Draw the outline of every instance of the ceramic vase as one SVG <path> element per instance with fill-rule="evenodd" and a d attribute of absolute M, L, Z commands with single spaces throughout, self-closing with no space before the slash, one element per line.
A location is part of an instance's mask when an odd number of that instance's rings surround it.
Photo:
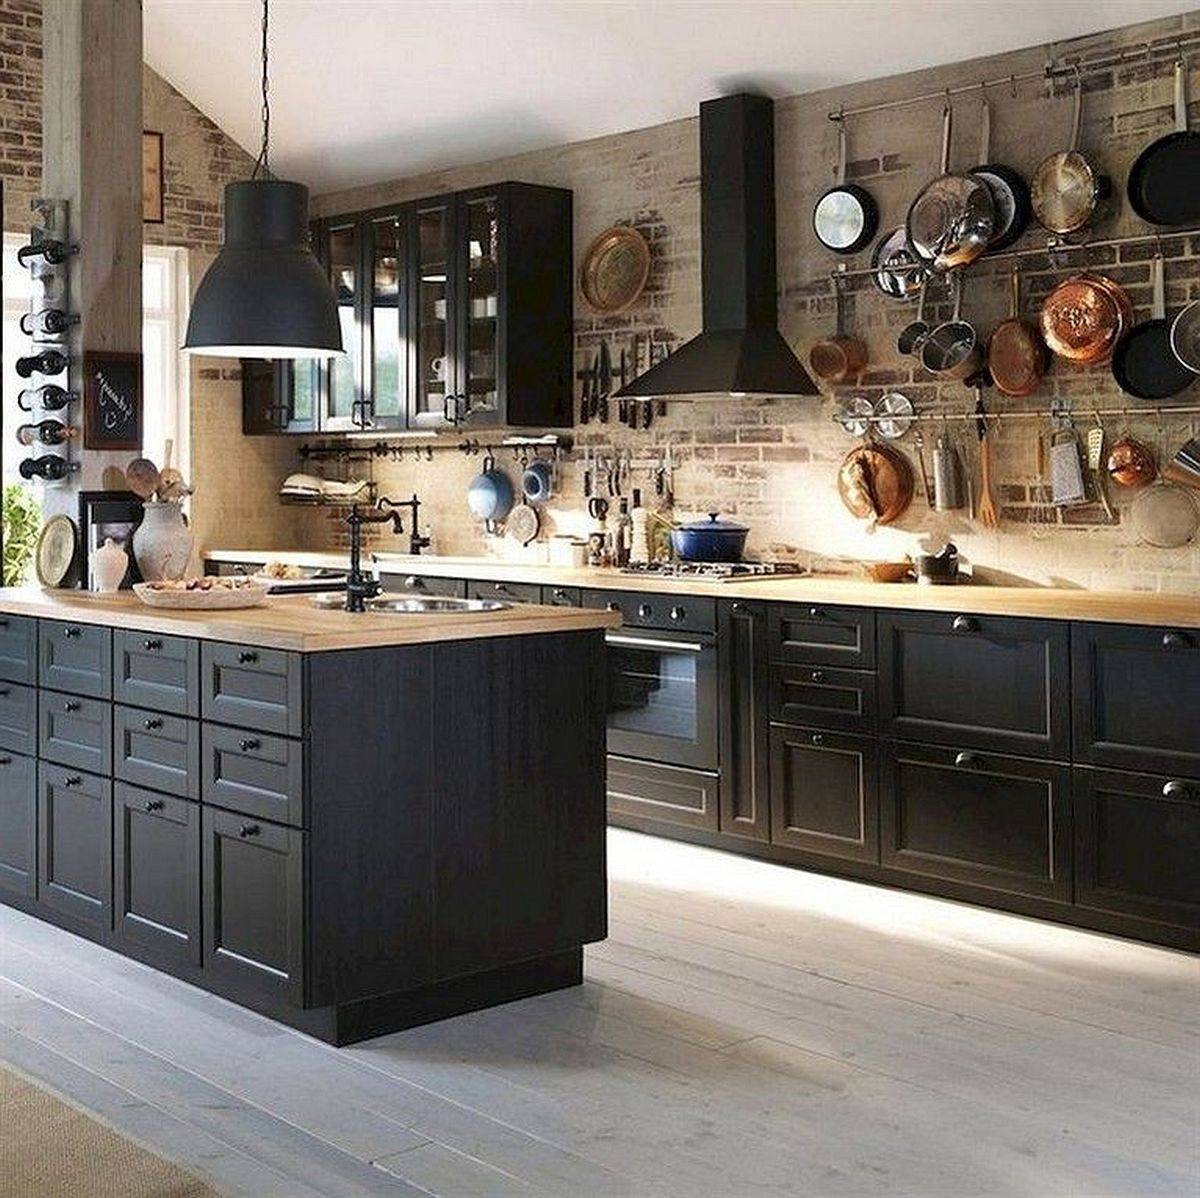
<path fill-rule="evenodd" d="M 91 557 L 91 571 L 95 590 L 104 593 L 115 592 L 119 589 L 128 569 L 128 553 L 110 537 L 104 539 L 103 545 L 93 550 Z"/>
<path fill-rule="evenodd" d="M 133 552 L 144 581 L 178 580 L 184 577 L 192 554 L 194 537 L 183 516 L 182 505 L 179 501 L 147 501 L 144 506 L 143 520 L 133 535 Z"/>

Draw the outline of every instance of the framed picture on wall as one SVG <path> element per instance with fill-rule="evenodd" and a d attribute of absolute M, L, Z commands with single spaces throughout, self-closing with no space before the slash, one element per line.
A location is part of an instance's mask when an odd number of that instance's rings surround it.
<path fill-rule="evenodd" d="M 162 132 L 142 131 L 142 177 L 143 223 L 164 223 L 164 145 Z"/>
<path fill-rule="evenodd" d="M 104 544 L 105 538 L 111 538 L 128 554 L 129 566 L 120 587 L 128 588 L 142 579 L 133 555 L 132 538 L 143 517 L 143 501 L 131 492 L 113 490 L 109 491 L 85 491 L 80 493 L 79 508 L 80 549 L 82 556 L 79 575 L 86 590 L 94 589 L 91 565 L 92 552 Z"/>
<path fill-rule="evenodd" d="M 85 351 L 83 357 L 83 447 L 91 449 L 140 451 L 142 444 L 142 358 L 140 354 L 108 351 Z"/>

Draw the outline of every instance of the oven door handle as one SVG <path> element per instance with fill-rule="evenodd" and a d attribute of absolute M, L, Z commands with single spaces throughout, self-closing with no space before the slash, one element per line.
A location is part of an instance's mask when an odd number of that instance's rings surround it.
<path fill-rule="evenodd" d="M 640 648 L 700 653 L 711 646 L 699 642 L 649 638 L 611 634 L 607 634 L 605 639 L 607 644 Z"/>

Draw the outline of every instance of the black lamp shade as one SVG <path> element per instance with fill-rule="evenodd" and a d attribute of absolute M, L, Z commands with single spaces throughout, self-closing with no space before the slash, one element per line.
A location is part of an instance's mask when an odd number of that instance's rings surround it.
<path fill-rule="evenodd" d="M 183 351 L 222 357 L 279 359 L 332 357 L 344 352 L 335 295 L 325 272 L 307 246 L 308 189 L 300 183 L 270 179 L 233 182 L 225 187 L 225 239 L 222 249 L 206 273 L 194 296 Z"/>

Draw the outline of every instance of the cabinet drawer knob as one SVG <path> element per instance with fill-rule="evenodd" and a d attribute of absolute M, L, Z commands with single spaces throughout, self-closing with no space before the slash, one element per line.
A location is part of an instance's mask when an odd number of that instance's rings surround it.
<path fill-rule="evenodd" d="M 746 610 L 743 604 L 739 602 L 734 602 L 731 606 L 731 611 L 736 614 L 743 614 Z"/>
<path fill-rule="evenodd" d="M 9 697 L 11 693 L 10 688 L 4 687 L 0 689 L 0 697 Z"/>
<path fill-rule="evenodd" d="M 1163 797 L 1170 799 L 1187 799 L 1191 797 L 1191 789 L 1185 782 L 1178 780 L 1170 780 L 1163 785 L 1162 790 Z"/>
<path fill-rule="evenodd" d="M 69 775 L 64 780 L 64 785 L 67 787 L 75 787 L 82 784 L 82 778 L 78 775 Z"/>
<path fill-rule="evenodd" d="M 147 812 L 152 812 L 161 810 L 164 808 L 165 804 L 163 800 L 153 799 L 155 800 L 147 800 L 144 804 L 144 810 Z"/>
<path fill-rule="evenodd" d="M 151 731 L 163 728 L 163 720 L 158 717 L 152 717 L 144 720 L 144 728 Z"/>
<path fill-rule="evenodd" d="M 822 619 L 824 614 L 821 608 L 811 607 L 809 610 L 809 616 L 813 619 Z"/>
<path fill-rule="evenodd" d="M 252 650 L 241 650 L 236 657 L 239 664 L 249 664 L 257 662 L 259 656 L 257 652 Z"/>
<path fill-rule="evenodd" d="M 974 768 L 980 764 L 980 760 L 977 754 L 969 752 L 960 752 L 955 755 L 954 766 L 962 768 Z"/>
<path fill-rule="evenodd" d="M 11 756 L 0 756 L 0 766 L 6 766 L 11 764 L 12 760 Z"/>
<path fill-rule="evenodd" d="M 671 608 L 669 615 L 672 620 L 677 621 L 683 620 L 686 616 L 686 610 L 682 607 L 676 606 Z"/>
<path fill-rule="evenodd" d="M 979 626 L 978 621 L 971 617 L 963 615 L 960 615 L 955 617 L 952 623 L 952 630 L 958 632 L 976 632 Z"/>
<path fill-rule="evenodd" d="M 619 604 L 614 602 L 610 602 L 606 604 L 606 610 L 613 612 L 618 612 L 621 610 Z"/>
<path fill-rule="evenodd" d="M 817 683 L 823 682 L 825 678 L 824 672 L 820 670 L 813 670 L 810 676 L 812 682 Z"/>
<path fill-rule="evenodd" d="M 649 604 L 643 603 L 638 606 L 637 612 L 639 617 L 643 619 L 647 619 L 651 617 L 653 613 L 652 608 Z"/>
<path fill-rule="evenodd" d="M 69 700 L 64 702 L 64 711 L 70 713 L 79 711 L 82 705 L 80 701 L 74 700 Z"/>
<path fill-rule="evenodd" d="M 255 824 L 242 824 L 239 830 L 239 836 L 243 838 L 253 837 L 259 835 L 261 829 L 259 825 Z"/>
<path fill-rule="evenodd" d="M 1164 648 L 1175 649 L 1190 648 L 1192 645 L 1192 638 L 1186 633 L 1178 631 L 1168 631 L 1163 634 L 1162 643 Z"/>
<path fill-rule="evenodd" d="M 244 752 L 248 752 L 256 750 L 261 747 L 261 741 L 257 738 L 245 738 L 239 741 L 240 749 Z"/>
<path fill-rule="evenodd" d="M 162 647 L 162 641 L 154 638 L 144 640 L 143 646 L 146 651 L 152 652 L 160 650 Z"/>
<path fill-rule="evenodd" d="M 404 585 L 405 589 L 412 590 L 422 590 L 426 589 L 426 585 L 423 579 L 417 576 L 408 576 L 405 580 Z"/>
<path fill-rule="evenodd" d="M 811 736 L 811 743 L 815 745 L 820 745 L 824 743 L 824 736 L 820 733 L 813 733 Z"/>
<path fill-rule="evenodd" d="M 76 639 L 82 636 L 82 629 L 74 626 L 69 626 L 64 631 L 65 636 L 70 639 Z"/>

